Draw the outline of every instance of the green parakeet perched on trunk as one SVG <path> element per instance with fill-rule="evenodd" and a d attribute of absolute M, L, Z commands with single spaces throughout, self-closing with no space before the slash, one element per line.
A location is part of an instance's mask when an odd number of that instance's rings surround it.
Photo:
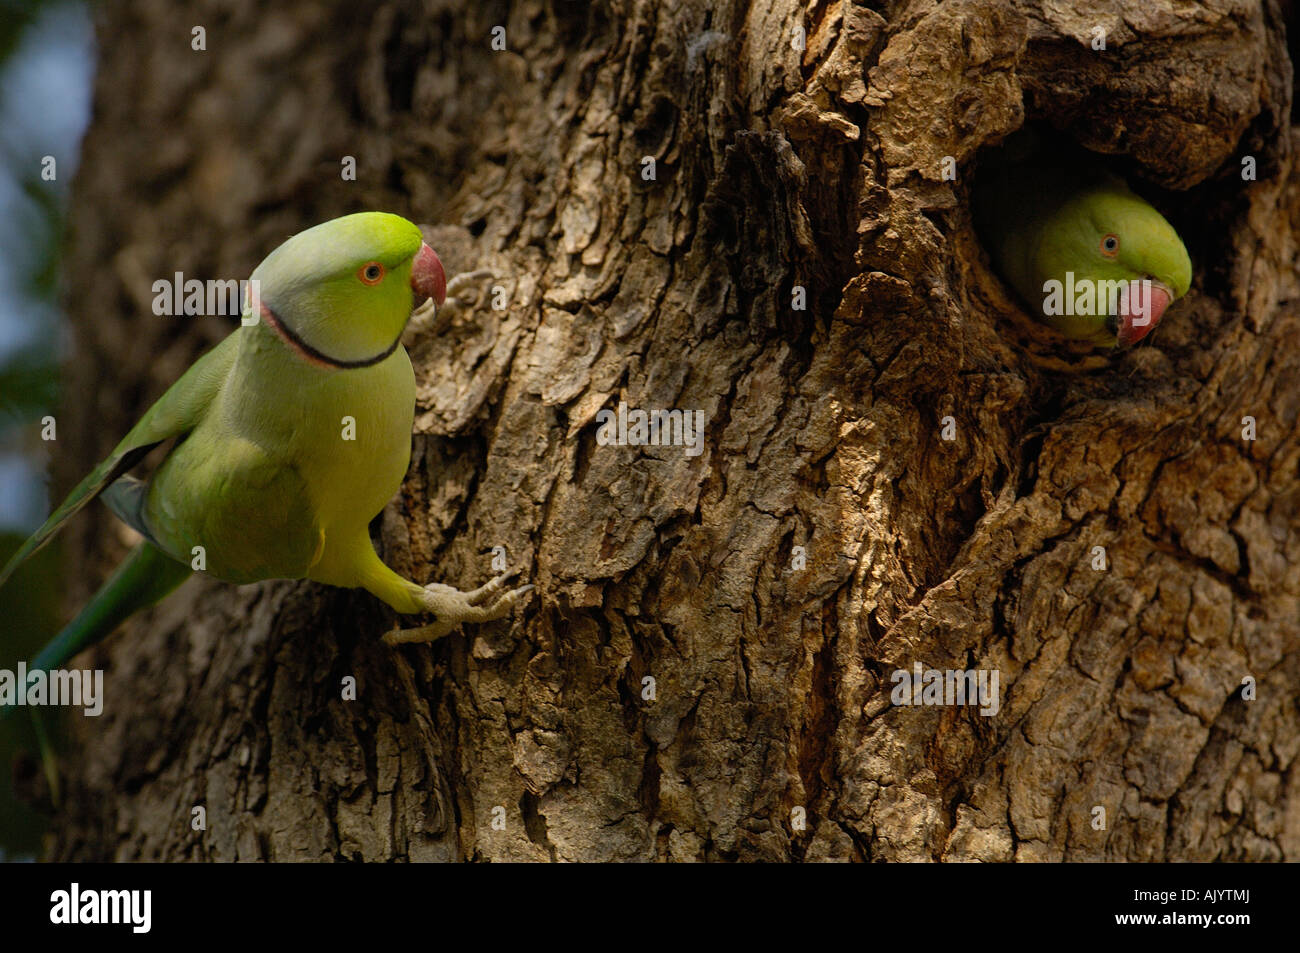
<path fill-rule="evenodd" d="M 242 325 L 193 365 L 151 408 L 102 463 L 82 481 L 0 572 L 0 584 L 84 505 L 100 494 L 114 512 L 145 538 L 82 612 L 32 661 L 31 670 L 53 668 L 112 631 L 125 617 L 167 595 L 198 567 L 220 580 L 241 584 L 274 578 L 308 579 L 336 586 L 365 588 L 401 614 L 432 613 L 436 622 L 387 635 L 389 643 L 434 640 L 464 621 L 488 621 L 505 615 L 532 586 L 502 592 L 506 574 L 469 593 L 436 583 L 421 587 L 384 566 L 371 544 L 367 526 L 399 489 L 409 463 L 415 396 L 413 368 L 399 339 L 414 308 L 431 298 L 442 305 L 447 290 L 443 267 L 414 224 L 394 214 L 368 212 L 338 218 L 295 235 L 274 250 L 253 272 Z M 152 448 L 174 439 L 167 456 L 144 482 L 126 475 Z"/>
<path fill-rule="evenodd" d="M 1017 291 L 1032 313 L 1068 337 L 1103 344 L 1133 345 L 1158 324 L 1170 304 L 1188 291 L 1192 277 L 1191 260 L 1177 232 L 1155 208 L 1131 190 L 1123 180 L 1082 162 L 1057 160 L 1030 136 L 1008 142 L 1008 160 L 980 173 L 973 193 L 976 224 L 1002 277 Z"/>

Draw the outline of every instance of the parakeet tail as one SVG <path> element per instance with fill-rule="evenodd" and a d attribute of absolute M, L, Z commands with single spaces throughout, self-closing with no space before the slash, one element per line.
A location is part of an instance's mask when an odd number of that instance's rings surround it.
<path fill-rule="evenodd" d="M 157 602 L 178 587 L 193 572 L 190 567 L 171 558 L 148 542 L 143 542 L 134 550 L 79 614 L 60 631 L 27 666 L 29 671 L 56 669 L 77 653 L 105 638 L 132 614 Z"/>

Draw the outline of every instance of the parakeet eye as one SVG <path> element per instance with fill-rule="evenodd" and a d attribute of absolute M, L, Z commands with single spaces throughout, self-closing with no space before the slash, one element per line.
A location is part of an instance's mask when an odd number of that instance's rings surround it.
<path fill-rule="evenodd" d="M 1100 248 L 1101 252 L 1105 257 L 1112 258 L 1116 257 L 1118 253 L 1120 244 L 1118 236 L 1111 234 L 1107 234 L 1102 239 L 1100 243 Z"/>
<path fill-rule="evenodd" d="M 371 285 L 375 285 L 383 278 L 385 271 L 383 265 L 377 262 L 370 262 L 363 266 L 358 272 L 358 277 L 364 284 Z"/>

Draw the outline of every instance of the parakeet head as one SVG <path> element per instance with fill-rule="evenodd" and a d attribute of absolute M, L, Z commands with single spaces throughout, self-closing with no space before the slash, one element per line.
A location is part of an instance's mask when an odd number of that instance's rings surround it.
<path fill-rule="evenodd" d="M 1073 272 L 1073 288 L 1086 290 L 1089 283 L 1095 295 L 1090 314 L 1086 305 L 1051 319 L 1069 336 L 1086 337 L 1129 345 L 1141 339 L 1158 324 L 1170 303 L 1188 292 L 1193 274 L 1188 253 L 1176 231 L 1158 211 L 1120 182 L 1112 180 L 1074 195 L 1054 215 L 1056 227 L 1047 231 L 1053 237 L 1043 245 L 1040 268 L 1066 282 L 1066 272 Z"/>
<path fill-rule="evenodd" d="M 323 366 L 345 367 L 368 366 L 391 355 L 413 309 L 432 297 L 440 306 L 445 299 L 446 278 L 439 258 L 424 241 L 417 225 L 391 213 L 364 212 L 333 219 L 294 235 L 269 254 L 250 276 L 257 281 L 261 319 L 301 356 Z"/>

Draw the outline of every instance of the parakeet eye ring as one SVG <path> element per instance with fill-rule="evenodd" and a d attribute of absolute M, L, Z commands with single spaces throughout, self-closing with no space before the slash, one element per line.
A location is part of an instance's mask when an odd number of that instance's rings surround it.
<path fill-rule="evenodd" d="M 358 277 L 364 284 L 373 286 L 381 281 L 385 274 L 385 270 L 382 264 L 378 262 L 369 262 L 358 271 Z"/>
<path fill-rule="evenodd" d="M 1106 257 L 1113 258 L 1117 256 L 1120 242 L 1118 237 L 1112 233 L 1106 235 L 1101 239 L 1100 246 L 1101 253 Z"/>

